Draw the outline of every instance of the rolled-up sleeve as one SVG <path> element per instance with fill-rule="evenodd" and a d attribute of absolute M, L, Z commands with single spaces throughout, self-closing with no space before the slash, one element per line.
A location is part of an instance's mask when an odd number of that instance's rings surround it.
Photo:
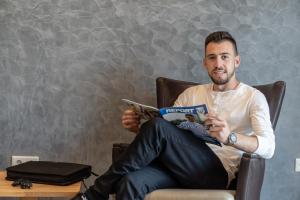
<path fill-rule="evenodd" d="M 274 153 L 275 149 L 275 137 L 271 122 L 270 120 L 269 107 L 264 95 L 260 92 L 258 91 L 254 93 L 254 96 L 250 105 L 250 117 L 252 125 L 253 133 L 257 138 L 258 140 L 258 147 L 254 153 L 258 154 L 259 155 L 264 158 L 268 159 L 272 157 Z"/>

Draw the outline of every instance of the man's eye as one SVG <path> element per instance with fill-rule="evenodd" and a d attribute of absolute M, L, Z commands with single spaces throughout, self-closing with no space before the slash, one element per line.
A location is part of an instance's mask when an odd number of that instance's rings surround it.
<path fill-rule="evenodd" d="M 208 59 L 210 60 L 214 60 L 215 58 L 215 56 L 209 56 Z"/>
<path fill-rule="evenodd" d="M 226 55 L 222 55 L 221 59 L 222 58 L 224 60 L 228 59 L 230 57 Z"/>

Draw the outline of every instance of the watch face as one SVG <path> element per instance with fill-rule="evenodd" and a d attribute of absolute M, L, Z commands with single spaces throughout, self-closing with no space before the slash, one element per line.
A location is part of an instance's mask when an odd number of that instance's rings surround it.
<path fill-rule="evenodd" d="M 231 144 L 235 144 L 237 141 L 237 137 L 235 133 L 231 133 L 229 136 L 229 141 Z"/>

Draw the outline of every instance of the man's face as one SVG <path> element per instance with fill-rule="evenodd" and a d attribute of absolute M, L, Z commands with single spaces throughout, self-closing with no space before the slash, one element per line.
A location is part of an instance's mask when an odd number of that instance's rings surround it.
<path fill-rule="evenodd" d="M 218 43 L 212 42 L 211 42 L 207 45 L 205 55 L 204 61 L 204 65 L 208 72 L 208 74 L 213 82 L 218 85 L 223 85 L 229 82 L 234 76 L 235 79 L 235 71 L 237 67 L 238 67 L 240 63 L 240 59 L 238 55 L 235 54 L 234 47 L 232 43 L 226 40 Z"/>
<path fill-rule="evenodd" d="M 187 115 L 186 114 L 186 119 L 187 117 L 188 121 L 193 122 L 195 121 L 195 118 L 193 116 Z"/>

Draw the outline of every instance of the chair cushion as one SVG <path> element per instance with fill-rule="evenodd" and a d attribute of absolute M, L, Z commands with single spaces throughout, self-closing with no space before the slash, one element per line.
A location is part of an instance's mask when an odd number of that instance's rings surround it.
<path fill-rule="evenodd" d="M 213 190 L 193 189 L 159 189 L 161 190 L 156 190 L 148 194 L 145 198 L 145 200 L 234 200 L 235 192 L 234 190 Z"/>

